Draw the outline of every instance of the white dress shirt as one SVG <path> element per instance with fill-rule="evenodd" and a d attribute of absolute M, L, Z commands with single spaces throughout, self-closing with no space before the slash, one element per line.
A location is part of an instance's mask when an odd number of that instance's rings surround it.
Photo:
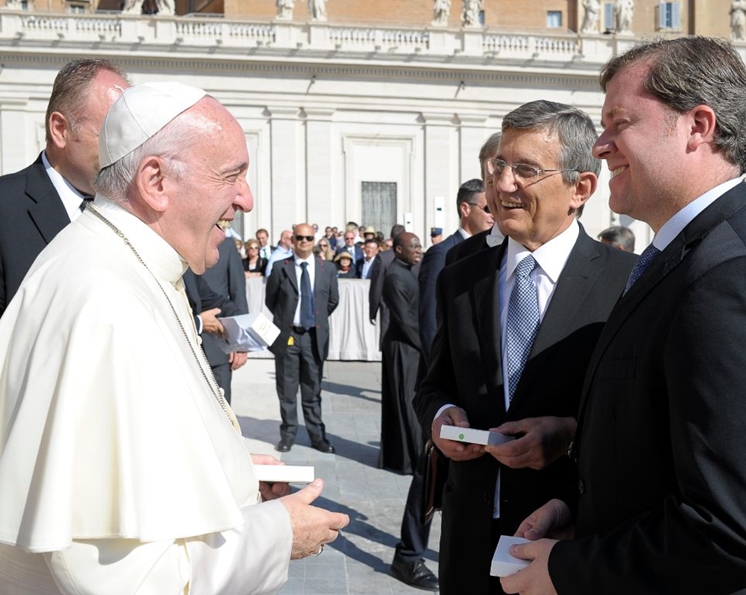
<path fill-rule="evenodd" d="M 302 272 L 301 263 L 305 262 L 309 264 L 307 268 L 310 280 L 311 287 L 313 292 L 315 285 L 315 259 L 313 254 L 303 260 L 296 255 L 294 259 L 296 278 L 298 290 L 300 298 L 296 307 L 293 320 L 293 326 L 301 326 L 301 303 L 302 299 L 301 280 Z"/>
<path fill-rule="evenodd" d="M 52 167 L 47 158 L 45 152 L 42 152 L 42 160 L 45 170 L 62 201 L 64 207 L 71 221 L 73 221 L 82 213 L 81 206 L 84 196 L 75 188 L 58 172 Z"/>

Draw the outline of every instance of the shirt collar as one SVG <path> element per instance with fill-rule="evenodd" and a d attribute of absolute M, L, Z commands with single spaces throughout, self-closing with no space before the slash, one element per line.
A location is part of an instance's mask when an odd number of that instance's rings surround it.
<path fill-rule="evenodd" d="M 296 255 L 294 255 L 294 262 L 296 266 L 300 266 L 302 264 L 301 263 L 305 262 L 309 264 L 309 266 L 313 264 L 314 260 L 314 255 L 312 252 L 307 258 L 303 259 L 299 257 Z"/>
<path fill-rule="evenodd" d="M 174 285 L 182 277 L 188 267 L 186 262 L 167 241 L 137 217 L 115 202 L 101 195 L 97 195 L 93 204 L 95 208 L 121 232 L 133 246 L 148 268 L 158 277 Z M 86 209 L 77 221 L 87 226 L 92 225 L 92 219 L 101 222 L 95 214 Z"/>
<path fill-rule="evenodd" d="M 50 164 L 45 151 L 42 151 L 42 161 L 46 172 L 59 196 L 68 215 L 71 220 L 75 219 L 80 213 L 80 208 L 84 195 L 73 186 Z"/>
<path fill-rule="evenodd" d="M 461 235 L 463 239 L 467 239 L 467 238 L 471 237 L 472 234 L 471 234 L 464 229 L 463 227 L 459 227 L 457 231 Z"/>
<path fill-rule="evenodd" d="M 573 248 L 579 236 L 579 225 L 577 220 L 573 220 L 568 228 L 545 244 L 532 252 L 511 238 L 508 239 L 506 266 L 506 279 L 510 278 L 518 264 L 529 254 L 533 256 L 537 263 L 552 282 L 556 283 Z"/>
<path fill-rule="evenodd" d="M 486 238 L 486 242 L 489 247 L 499 246 L 504 240 L 504 236 L 500 230 L 498 226 L 497 222 L 495 222 L 490 232 Z"/>
<path fill-rule="evenodd" d="M 672 217 L 660 228 L 653 241 L 654 246 L 660 250 L 664 250 L 683 229 L 695 218 L 718 198 L 730 190 L 743 181 L 743 175 L 719 185 L 706 192 L 696 199 L 685 206 Z"/>

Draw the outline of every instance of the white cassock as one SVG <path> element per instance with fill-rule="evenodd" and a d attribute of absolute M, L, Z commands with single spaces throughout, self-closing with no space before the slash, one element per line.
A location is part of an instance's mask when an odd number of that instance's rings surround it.
<path fill-rule="evenodd" d="M 94 207 L 126 235 L 148 268 L 120 238 L 89 209 L 60 233 L 38 257 L 0 321 L 0 594 L 5 595 L 65 594 L 130 595 L 275 593 L 286 580 L 292 542 L 290 516 L 280 501 L 261 503 L 252 463 L 242 439 L 211 388 L 210 368 L 198 345 L 191 312 L 180 287 L 186 264 L 160 236 L 119 206 L 98 195 Z"/>

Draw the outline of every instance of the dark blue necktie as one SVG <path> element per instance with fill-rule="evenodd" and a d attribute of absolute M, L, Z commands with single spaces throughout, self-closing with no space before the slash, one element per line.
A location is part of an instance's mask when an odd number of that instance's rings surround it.
<path fill-rule="evenodd" d="M 651 243 L 643 252 L 638 259 L 631 273 L 625 288 L 623 295 L 627 293 L 632 286 L 641 276 L 658 254 L 660 254 L 660 250 L 658 249 Z"/>
<path fill-rule="evenodd" d="M 313 291 L 311 286 L 310 277 L 307 269 L 308 263 L 303 261 L 300 265 L 302 270 L 301 279 L 301 293 L 300 316 L 300 323 L 305 329 L 309 329 L 315 326 L 315 307 Z"/>
<path fill-rule="evenodd" d="M 506 328 L 506 353 L 508 377 L 509 401 L 512 399 L 531 349 L 539 327 L 540 319 L 537 288 L 529 275 L 537 265 L 533 256 L 529 255 L 518 264 L 515 270 L 515 282 L 511 294 L 508 308 Z"/>

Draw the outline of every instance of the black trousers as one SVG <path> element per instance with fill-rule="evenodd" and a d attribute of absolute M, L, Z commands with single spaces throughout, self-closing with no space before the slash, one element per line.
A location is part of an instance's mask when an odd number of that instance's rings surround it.
<path fill-rule="evenodd" d="M 424 483 L 422 473 L 421 461 L 415 468 L 409 490 L 401 526 L 401 541 L 396 545 L 395 557 L 407 563 L 412 563 L 422 557 L 427 548 L 431 526 L 431 522 L 423 524 L 421 519 Z"/>
<path fill-rule="evenodd" d="M 280 353 L 275 353 L 276 388 L 280 404 L 281 420 L 280 431 L 281 437 L 294 441 L 298 430 L 297 403 L 297 393 L 300 385 L 301 397 L 301 405 L 307 431 L 312 443 L 317 443 L 326 439 L 325 427 L 321 417 L 321 378 L 323 363 L 316 345 L 315 328 L 305 332 L 291 332 L 292 345 L 285 345 Z"/>

